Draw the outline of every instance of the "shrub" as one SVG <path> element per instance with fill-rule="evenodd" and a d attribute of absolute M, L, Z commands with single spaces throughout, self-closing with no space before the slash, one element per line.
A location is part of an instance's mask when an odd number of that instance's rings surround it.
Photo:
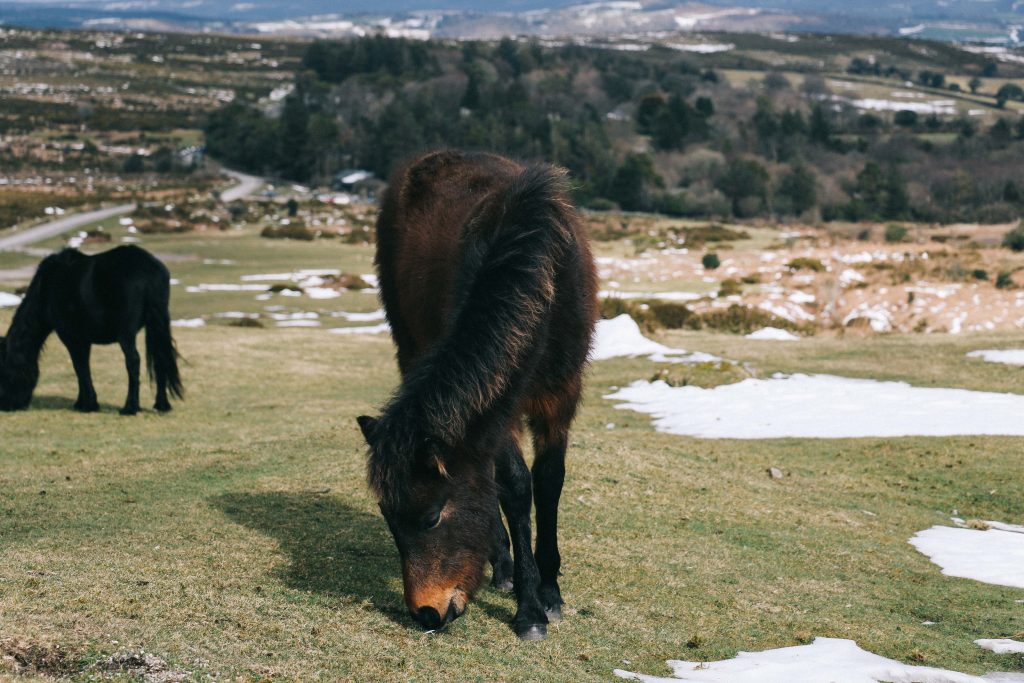
<path fill-rule="evenodd" d="M 703 255 L 701 262 L 704 268 L 710 270 L 717 269 L 721 265 L 720 260 L 716 253 L 712 252 L 708 252 Z"/>
<path fill-rule="evenodd" d="M 1012 278 L 1012 273 L 1007 271 L 1003 271 L 997 274 L 995 285 L 998 289 L 1011 289 L 1015 287 L 1015 284 Z"/>
<path fill-rule="evenodd" d="M 721 282 L 719 292 L 719 297 L 724 297 L 742 294 L 742 287 L 739 281 L 732 279 L 727 279 Z"/>
<path fill-rule="evenodd" d="M 743 230 L 737 230 L 716 224 L 713 224 L 705 226 L 683 229 L 686 245 L 691 248 L 698 248 L 706 242 L 724 242 L 749 239 L 751 234 Z"/>
<path fill-rule="evenodd" d="M 977 268 L 972 271 L 972 275 L 974 279 L 979 280 L 988 280 L 988 274 L 986 270 L 979 268 Z"/>
<path fill-rule="evenodd" d="M 792 270 L 810 270 L 814 272 L 826 272 L 826 267 L 819 259 L 807 257 L 799 257 L 790 261 L 786 266 Z"/>
<path fill-rule="evenodd" d="M 285 225 L 271 226 L 265 227 L 261 232 L 261 237 L 273 239 L 289 239 L 307 241 L 311 241 L 316 238 L 316 234 L 308 229 L 303 224 L 294 222 Z"/>
<path fill-rule="evenodd" d="M 887 243 L 899 243 L 905 241 L 908 234 L 907 228 L 898 224 L 889 224 L 885 230 L 884 238 Z"/>
<path fill-rule="evenodd" d="M 685 304 L 670 302 L 659 302 L 649 305 L 648 311 L 658 326 L 670 329 L 680 329 L 686 327 L 698 329 L 700 325 L 697 317 Z"/>
<path fill-rule="evenodd" d="M 1019 252 L 1024 251 L 1024 226 L 1018 226 L 1005 233 L 1002 241 L 1002 245 L 1009 248 L 1015 252 Z"/>

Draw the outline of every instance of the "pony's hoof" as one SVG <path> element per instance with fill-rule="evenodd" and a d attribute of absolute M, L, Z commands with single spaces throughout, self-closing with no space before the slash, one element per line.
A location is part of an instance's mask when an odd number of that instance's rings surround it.
<path fill-rule="evenodd" d="M 510 592 L 514 590 L 514 583 L 512 578 L 506 578 L 502 579 L 498 578 L 493 580 L 492 581 L 492 587 L 496 590 L 506 592 Z"/>
<path fill-rule="evenodd" d="M 87 413 L 98 412 L 99 408 L 98 404 L 75 403 L 73 407 L 77 412 Z"/>
<path fill-rule="evenodd" d="M 172 411 L 172 407 L 169 403 L 167 404 L 158 404 L 154 406 L 154 410 L 161 413 L 164 413 Z"/>
<path fill-rule="evenodd" d="M 518 631 L 517 634 L 521 641 L 537 641 L 546 639 L 547 635 L 547 629 L 545 624 L 534 624 L 528 626 L 523 630 Z"/>
<path fill-rule="evenodd" d="M 562 616 L 561 605 L 556 605 L 545 608 L 545 614 L 549 621 L 550 622 L 556 622 L 561 620 Z"/>
<path fill-rule="evenodd" d="M 138 408 L 123 407 L 125 408 L 120 409 L 119 414 L 123 416 L 135 416 L 138 412 Z"/>

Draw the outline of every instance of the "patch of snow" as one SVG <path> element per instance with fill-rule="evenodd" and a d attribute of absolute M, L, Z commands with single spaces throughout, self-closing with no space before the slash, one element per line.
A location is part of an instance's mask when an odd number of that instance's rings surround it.
<path fill-rule="evenodd" d="M 337 298 L 341 296 L 341 292 L 335 289 L 319 287 L 306 287 L 304 290 L 308 297 L 319 300 Z"/>
<path fill-rule="evenodd" d="M 622 314 L 610 320 L 599 320 L 596 327 L 594 344 L 590 358 L 595 361 L 626 356 L 646 356 L 658 362 L 701 362 L 718 360 L 718 358 L 704 353 L 690 353 L 684 350 L 668 347 L 643 336 L 636 322 L 627 314 Z"/>
<path fill-rule="evenodd" d="M 1024 365 L 1024 349 L 1008 349 L 1004 350 L 979 350 L 966 353 L 967 357 L 976 358 L 980 358 L 987 362 L 1014 365 Z"/>
<path fill-rule="evenodd" d="M 286 320 L 281 320 L 276 323 L 277 327 L 287 328 L 298 327 L 306 328 L 313 327 L 317 327 L 321 326 L 320 320 L 307 319 L 290 319 Z"/>
<path fill-rule="evenodd" d="M 332 317 L 339 317 L 351 322 L 370 322 L 384 320 L 386 316 L 383 309 L 377 309 L 379 310 L 364 313 L 354 312 L 339 311 L 332 313 Z"/>
<path fill-rule="evenodd" d="M 745 338 L 755 340 L 780 341 L 796 341 L 801 338 L 785 329 L 774 327 L 766 327 L 746 335 Z"/>
<path fill-rule="evenodd" d="M 868 307 L 863 303 L 862 306 L 849 313 L 843 320 L 843 325 L 846 326 L 855 320 L 860 319 L 867 319 L 872 330 L 879 333 L 891 332 L 893 328 L 891 320 L 887 311 L 882 306 Z"/>
<path fill-rule="evenodd" d="M 367 326 L 359 326 L 336 328 L 330 329 L 329 332 L 335 334 L 376 334 L 385 333 L 391 331 L 389 326 L 386 322 L 377 325 Z"/>
<path fill-rule="evenodd" d="M 671 301 L 692 301 L 702 298 L 703 295 L 692 292 L 671 291 L 669 292 L 628 292 L 603 290 L 598 293 L 599 298 L 640 299 L 645 299 Z"/>
<path fill-rule="evenodd" d="M 213 292 L 230 292 L 253 291 L 265 292 L 270 289 L 270 285 L 258 284 L 234 284 L 230 283 L 222 284 L 202 284 L 186 287 L 186 292 L 190 293 Z"/>
<path fill-rule="evenodd" d="M 173 320 L 170 324 L 174 327 L 179 327 L 196 328 L 205 326 L 205 321 L 201 318 L 194 318 L 190 319 L 185 319 Z"/>
<path fill-rule="evenodd" d="M 1011 639 L 1001 638 L 1003 639 L 980 639 L 973 641 L 978 645 L 997 654 L 1019 654 L 1024 653 L 1024 642 Z"/>
<path fill-rule="evenodd" d="M 862 274 L 855 270 L 851 269 L 845 269 L 840 273 L 839 280 L 840 286 L 847 287 L 856 283 L 860 283 L 866 281 Z"/>
<path fill-rule="evenodd" d="M 941 568 L 944 575 L 971 579 L 988 584 L 1024 588 L 1024 527 L 992 522 L 986 530 L 937 526 L 917 533 L 909 542 Z"/>
<path fill-rule="evenodd" d="M 752 439 L 794 437 L 807 438 L 834 438 L 973 435 L 1024 435 L 1024 422 L 1019 419 L 1024 410 L 1024 396 L 942 388 L 918 388 L 902 382 L 855 379 L 826 375 L 776 375 L 770 379 L 747 379 L 737 383 L 706 389 L 692 386 L 672 387 L 664 382 L 638 381 L 604 398 L 623 402 L 616 407 L 653 415 L 655 429 L 667 433 L 704 438 Z"/>
<path fill-rule="evenodd" d="M 654 683 L 675 683 L 679 680 L 710 683 L 983 683 L 1000 680 L 1005 683 L 1024 681 L 1024 674 L 996 673 L 977 676 L 931 667 L 909 665 L 865 651 L 852 640 L 818 637 L 811 644 L 756 652 L 739 652 L 734 659 L 714 662 L 694 662 L 670 660 L 666 663 L 674 670 L 671 678 L 649 676 L 616 669 L 614 673 L 621 678 Z"/>
<path fill-rule="evenodd" d="M 16 294 L 0 291 L 0 308 L 5 307 L 13 307 L 18 306 L 21 302 L 22 298 Z"/>

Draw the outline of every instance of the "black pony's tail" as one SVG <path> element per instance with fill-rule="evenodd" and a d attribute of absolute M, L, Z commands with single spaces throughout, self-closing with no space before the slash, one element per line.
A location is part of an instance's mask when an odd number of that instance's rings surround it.
<path fill-rule="evenodd" d="M 173 396 L 179 399 L 183 398 L 184 392 L 177 361 L 180 358 L 172 335 L 169 311 L 169 293 L 167 284 L 163 282 L 158 292 L 151 292 L 147 298 L 145 326 L 147 367 L 151 381 L 154 375 L 165 378 L 167 390 Z"/>
<path fill-rule="evenodd" d="M 564 170 L 538 163 L 523 170 L 500 196 L 488 201 L 462 237 L 464 251 L 456 280 L 456 300 L 444 335 L 418 364 L 388 408 L 399 415 L 413 413 L 417 430 L 450 443 L 459 443 L 474 419 L 490 411 L 516 389 L 549 324 L 549 313 L 555 298 L 559 265 L 574 257 L 576 212 L 568 202 L 568 184 Z"/>

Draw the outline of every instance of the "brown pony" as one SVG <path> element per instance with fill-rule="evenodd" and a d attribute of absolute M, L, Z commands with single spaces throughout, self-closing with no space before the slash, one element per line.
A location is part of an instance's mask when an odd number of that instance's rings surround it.
<path fill-rule="evenodd" d="M 396 346 L 402 384 L 379 418 L 361 417 L 359 423 L 370 447 L 368 479 L 396 542 L 402 561 L 406 603 L 413 617 L 425 628 L 438 629 L 460 615 L 482 582 L 486 562 L 493 563 L 492 585 L 507 589 L 514 585 L 518 605 L 513 627 L 521 639 L 544 639 L 548 620 L 561 618 L 557 517 L 569 428 L 578 404 L 597 311 L 595 271 L 584 228 L 569 201 L 565 172 L 547 165 L 523 166 L 499 156 L 440 151 L 416 159 L 395 174 L 384 198 L 377 226 L 377 262 L 382 297 Z M 536 452 L 531 476 L 519 445 L 525 415 Z M 531 503 L 536 504 L 536 555 L 531 551 Z M 509 523 L 506 532 L 498 505 Z"/>

